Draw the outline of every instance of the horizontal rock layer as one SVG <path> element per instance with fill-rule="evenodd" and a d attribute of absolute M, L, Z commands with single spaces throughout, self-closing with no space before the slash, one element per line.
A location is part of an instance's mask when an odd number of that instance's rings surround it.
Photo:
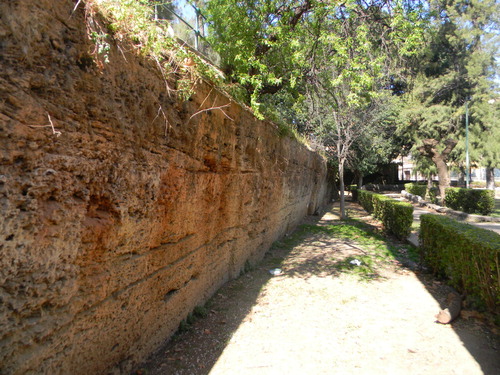
<path fill-rule="evenodd" d="M 246 262 L 259 260 L 274 241 L 295 226 L 306 213 L 316 211 L 327 198 L 326 164 L 322 158 L 288 137 L 280 137 L 274 124 L 261 121 L 207 83 L 198 82 L 195 95 L 184 101 L 174 94 L 180 79 L 190 75 L 173 74 L 166 81 L 154 63 L 112 43 L 108 63 L 101 62 L 88 35 L 82 6 L 72 14 L 75 2 L 59 0 L 22 0 L 0 2 L 0 361 L 2 374 L 48 373 L 83 374 L 127 371 L 174 331 L 194 306 L 207 300 L 226 280 L 237 276 Z"/>

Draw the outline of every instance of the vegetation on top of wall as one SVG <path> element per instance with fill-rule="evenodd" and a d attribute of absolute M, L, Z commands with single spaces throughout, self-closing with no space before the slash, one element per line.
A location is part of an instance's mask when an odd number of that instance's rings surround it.
<path fill-rule="evenodd" d="M 123 46 L 130 42 L 137 53 L 151 58 L 162 73 L 169 94 L 174 93 L 186 99 L 193 94 L 195 85 L 202 77 L 219 85 L 222 81 L 222 75 L 217 69 L 188 48 L 178 43 L 175 39 L 168 24 L 154 21 L 153 16 L 153 9 L 147 0 L 82 0 L 85 4 L 85 12 L 88 34 L 95 46 L 91 53 L 98 68 L 103 69 L 106 63 L 110 62 L 109 52 L 111 43 L 118 42 L 117 47 L 124 56 Z M 178 83 L 176 88 L 169 84 L 174 77 Z"/>
<path fill-rule="evenodd" d="M 88 34 L 94 44 L 94 48 L 90 53 L 94 63 L 101 71 L 110 60 L 110 48 L 114 41 L 124 57 L 123 45 L 132 44 L 136 53 L 150 58 L 161 72 L 169 95 L 173 94 L 185 100 L 194 94 L 196 85 L 202 79 L 209 81 L 233 100 L 254 113 L 256 117 L 263 119 L 262 114 L 247 106 L 241 94 L 243 87 L 238 84 L 225 82 L 224 74 L 217 68 L 185 45 L 179 44 L 167 22 L 158 22 L 153 19 L 153 8 L 149 0 L 80 0 L 75 9 L 79 6 L 80 2 L 85 4 L 85 11 Z M 280 136 L 288 136 L 308 146 L 308 142 L 305 136 L 299 134 L 294 127 L 286 123 L 281 118 L 269 118 L 275 125 Z"/>

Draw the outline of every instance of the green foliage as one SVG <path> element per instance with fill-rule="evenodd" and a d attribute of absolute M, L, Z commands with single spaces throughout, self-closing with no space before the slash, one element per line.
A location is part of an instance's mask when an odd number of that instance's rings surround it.
<path fill-rule="evenodd" d="M 476 213 L 478 214 L 487 215 L 491 213 L 495 207 L 494 191 L 490 190 L 483 190 L 459 188 L 446 188 L 445 202 L 447 207 L 457 210 L 472 214 Z"/>
<path fill-rule="evenodd" d="M 376 194 L 372 192 L 365 190 L 358 190 L 358 200 L 360 204 L 368 213 L 372 214 L 374 210 L 374 203 L 373 201 Z"/>
<path fill-rule="evenodd" d="M 160 23 L 154 21 L 154 12 L 152 4 L 158 1 L 140 0 L 85 0 L 87 22 L 89 37 L 95 45 L 93 54 L 97 60 L 97 65 L 101 69 L 110 61 L 112 40 L 121 43 L 120 49 L 128 43 L 132 44 L 135 52 L 144 56 L 148 56 L 160 70 L 168 89 L 179 94 L 181 98 L 187 98 L 193 94 L 194 83 L 202 77 L 217 83 L 221 82 L 220 74 L 216 69 L 187 48 L 181 45 L 170 36 L 168 29 L 168 23 L 164 22 Z M 176 79 L 179 85 L 176 89 L 168 87 L 169 78 Z M 192 66 L 185 66 L 183 62 L 187 59 L 192 60 Z"/>
<path fill-rule="evenodd" d="M 420 245 L 420 251 L 423 258 L 435 273 L 449 278 L 452 285 L 465 293 L 479 297 L 492 310 L 500 306 L 500 267 L 499 263 L 500 251 L 500 235 L 494 232 L 456 221 L 444 216 L 426 214 L 421 216 Z"/>
<path fill-rule="evenodd" d="M 452 139 L 460 142 L 456 152 L 451 154 L 447 163 L 453 162 L 463 165 L 465 157 L 464 147 L 465 127 L 465 102 L 469 103 L 470 129 L 471 141 L 477 143 L 477 148 L 472 147 L 471 157 L 486 166 L 495 165 L 500 157 L 495 136 L 495 121 L 498 125 L 498 104 L 495 116 L 492 105 L 488 109 L 488 102 L 497 98 L 498 84 L 495 75 L 497 71 L 498 39 L 500 4 L 494 0 L 439 0 L 428 3 L 428 25 L 425 45 L 411 67 L 414 77 L 409 90 L 403 96 L 407 104 L 399 124 L 398 134 L 414 143 L 427 139 L 438 140 L 438 151 L 444 150 L 444 141 Z M 424 155 L 430 159 L 430 154 Z"/>
<path fill-rule="evenodd" d="M 411 231 L 411 227 L 413 222 L 413 207 L 411 204 L 404 202 L 400 202 L 394 200 L 390 202 L 388 209 L 390 213 L 388 216 L 388 226 L 393 234 L 397 237 L 402 240 L 406 239 L 409 235 Z"/>
<path fill-rule="evenodd" d="M 352 201 L 358 201 L 358 189 L 357 185 L 348 185 L 347 190 L 351 192 L 352 196 Z"/>
<path fill-rule="evenodd" d="M 438 187 L 433 186 L 427 193 L 429 199 L 432 204 L 438 204 L 439 202 L 439 201 L 438 197 L 440 192 Z"/>
<path fill-rule="evenodd" d="M 182 334 L 182 333 L 190 331 L 192 328 L 192 326 L 197 320 L 202 319 L 207 317 L 209 313 L 209 310 L 204 306 L 199 305 L 194 308 L 192 312 L 190 312 L 186 318 L 180 322 L 177 332 L 177 334 Z"/>
<path fill-rule="evenodd" d="M 447 190 L 446 188 L 445 202 L 446 206 L 455 210 L 460 210 L 461 206 L 460 201 L 463 200 L 463 194 L 460 192 L 464 189 L 458 188 L 448 188 Z"/>
<path fill-rule="evenodd" d="M 422 184 L 412 183 L 407 183 L 403 185 L 405 189 L 408 193 L 415 195 L 425 198 L 427 189 L 427 186 Z"/>
<path fill-rule="evenodd" d="M 358 190 L 358 194 L 359 202 L 366 211 L 372 214 L 374 218 L 381 220 L 384 226 L 384 230 L 395 235 L 398 238 L 403 240 L 407 238 L 411 231 L 411 227 L 413 222 L 413 207 L 410 203 L 400 202 L 385 196 L 364 190 Z"/>

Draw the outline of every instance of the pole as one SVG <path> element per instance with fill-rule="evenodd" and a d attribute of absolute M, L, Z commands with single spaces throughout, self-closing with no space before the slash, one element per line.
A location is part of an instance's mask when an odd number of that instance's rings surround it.
<path fill-rule="evenodd" d="M 195 19 L 196 17 L 195 24 L 195 48 L 198 52 L 199 48 L 199 31 L 200 27 L 199 20 L 199 11 L 197 7 L 195 7 Z"/>
<path fill-rule="evenodd" d="M 469 150 L 469 131 L 468 129 L 469 125 L 468 100 L 466 103 L 466 186 L 467 190 L 469 188 L 470 172 Z"/>

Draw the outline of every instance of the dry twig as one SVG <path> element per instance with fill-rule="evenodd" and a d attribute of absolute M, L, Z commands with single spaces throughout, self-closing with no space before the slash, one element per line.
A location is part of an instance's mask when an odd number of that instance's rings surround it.
<path fill-rule="evenodd" d="M 235 121 L 222 109 L 228 107 L 232 104 L 228 103 L 224 105 L 219 106 L 215 106 L 215 102 L 217 101 L 217 96 L 216 96 L 211 107 L 205 109 L 201 109 L 196 112 L 192 115 L 190 116 L 189 120 L 190 120 L 197 115 L 202 113 L 205 112 L 213 110 L 219 110 L 223 113 L 225 117 L 232 121 Z M 213 87 L 201 104 L 199 108 L 203 107 L 203 106 L 209 97 L 213 90 Z"/>
<path fill-rule="evenodd" d="M 234 121 L 230 116 L 228 116 L 226 112 L 224 112 L 222 108 L 226 108 L 230 106 L 230 103 L 220 106 L 214 107 L 211 107 L 206 109 L 200 110 L 193 114 L 190 118 L 190 120 L 195 116 L 201 113 L 213 110 L 221 110 L 225 117 L 227 117 L 229 120 Z"/>
<path fill-rule="evenodd" d="M 61 131 L 56 130 L 53 123 L 51 118 L 49 114 L 47 112 L 48 119 L 50 124 L 48 125 L 28 125 L 29 127 L 36 128 L 51 127 L 53 134 L 57 136 L 55 137 L 59 137 L 62 133 Z"/>
<path fill-rule="evenodd" d="M 152 123 L 159 117 L 160 113 L 162 114 L 165 121 L 165 136 L 168 136 L 168 131 L 170 128 L 170 124 L 164 111 L 163 110 L 161 105 L 160 104 L 157 114 L 153 120 Z"/>

